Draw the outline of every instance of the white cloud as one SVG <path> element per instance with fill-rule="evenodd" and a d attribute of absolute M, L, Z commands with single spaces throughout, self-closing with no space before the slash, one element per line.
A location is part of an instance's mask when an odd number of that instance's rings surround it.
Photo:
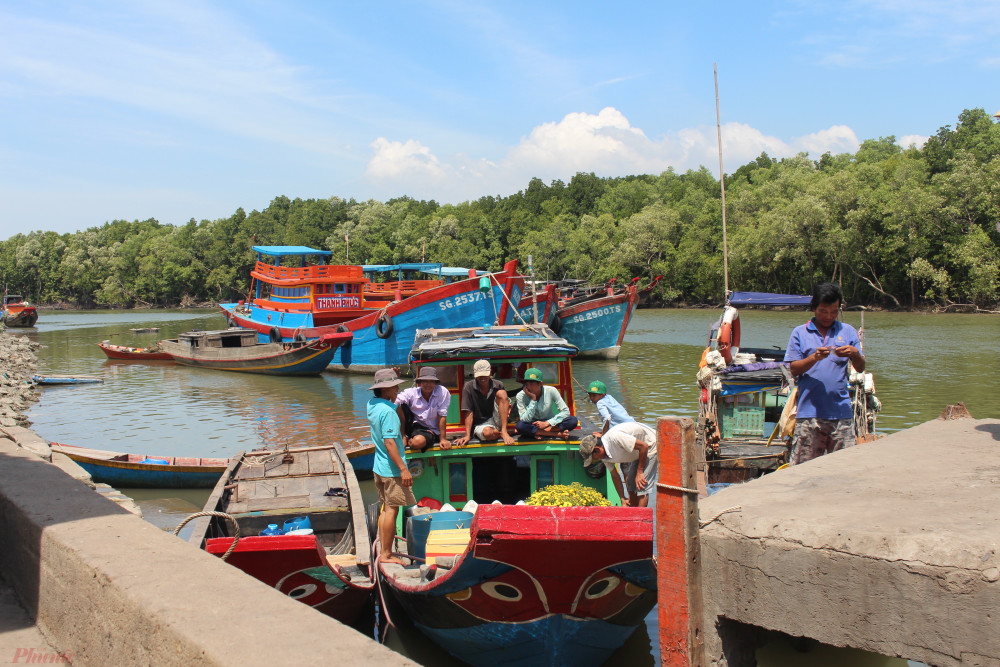
<path fill-rule="evenodd" d="M 928 136 L 918 135 L 906 135 L 897 139 L 897 144 L 903 148 L 906 149 L 911 146 L 915 146 L 921 149 L 929 138 Z"/>
<path fill-rule="evenodd" d="M 707 126 L 686 129 L 652 140 L 641 128 L 633 127 L 625 115 L 615 108 L 607 107 L 595 115 L 582 112 L 568 113 L 562 120 L 539 125 L 498 160 L 463 156 L 439 157 L 418 140 L 394 141 L 381 137 L 371 144 L 374 152 L 366 172 L 369 181 L 387 197 L 402 193 L 449 202 L 479 197 L 485 193 L 509 194 L 525 188 L 531 178 L 537 177 L 546 182 L 557 179 L 567 182 L 578 172 L 592 172 L 603 177 L 661 173 L 671 167 L 680 172 L 705 166 L 717 175 L 718 153 L 716 128 Z M 828 151 L 835 154 L 856 151 L 860 143 L 851 127 L 839 125 L 787 140 L 766 134 L 745 124 L 729 122 L 722 127 L 724 161 L 727 173 L 754 159 L 763 152 L 774 158 L 790 157 L 805 151 L 815 158 Z"/>

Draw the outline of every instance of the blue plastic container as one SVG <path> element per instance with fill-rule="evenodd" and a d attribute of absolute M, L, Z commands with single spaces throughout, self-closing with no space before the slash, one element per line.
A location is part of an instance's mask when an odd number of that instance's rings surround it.
<path fill-rule="evenodd" d="M 283 535 L 285 532 L 275 524 L 269 524 L 268 527 L 261 531 L 260 534 L 262 536 L 270 536 Z"/>
<path fill-rule="evenodd" d="M 156 458 L 152 458 L 146 457 L 141 463 L 149 464 L 164 465 L 169 465 L 169 461 L 165 459 Z"/>
<path fill-rule="evenodd" d="M 474 516 L 473 512 L 457 511 L 446 512 L 448 511 L 412 516 L 407 519 L 407 546 L 408 554 L 420 558 L 425 558 L 427 541 L 430 531 L 470 527 Z"/>
<path fill-rule="evenodd" d="M 310 529 L 312 528 L 311 522 L 308 517 L 296 517 L 288 521 L 284 522 L 283 528 L 285 533 L 289 532 L 293 530 Z"/>

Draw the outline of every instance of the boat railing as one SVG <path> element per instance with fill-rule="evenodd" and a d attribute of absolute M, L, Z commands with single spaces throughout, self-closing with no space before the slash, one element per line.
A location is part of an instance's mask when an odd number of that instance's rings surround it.
<path fill-rule="evenodd" d="M 348 282 L 362 282 L 366 280 L 360 266 L 346 265 L 317 265 L 301 267 L 288 267 L 273 265 L 258 261 L 253 272 L 254 277 L 266 280 L 273 280 L 284 281 L 293 280 L 304 281 L 320 279 L 338 279 Z"/>
<path fill-rule="evenodd" d="M 369 283 L 364 286 L 364 291 L 367 296 L 382 296 L 380 295 L 392 296 L 398 291 L 404 296 L 410 296 L 426 290 L 440 287 L 446 283 L 442 280 L 406 280 L 404 281 L 392 281 L 376 283 Z"/>

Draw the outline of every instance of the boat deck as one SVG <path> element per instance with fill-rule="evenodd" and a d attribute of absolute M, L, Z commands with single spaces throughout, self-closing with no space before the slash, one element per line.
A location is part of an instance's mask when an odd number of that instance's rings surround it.
<path fill-rule="evenodd" d="M 231 482 L 234 487 L 227 513 L 237 516 L 254 512 L 275 511 L 284 514 L 289 510 L 316 511 L 344 511 L 348 506 L 346 479 L 332 448 L 311 448 L 286 451 L 247 453 Z"/>

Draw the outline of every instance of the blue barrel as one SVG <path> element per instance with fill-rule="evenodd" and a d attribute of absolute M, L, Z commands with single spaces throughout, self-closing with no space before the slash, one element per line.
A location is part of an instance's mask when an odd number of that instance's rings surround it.
<path fill-rule="evenodd" d="M 422 559 L 426 557 L 426 544 L 430 531 L 470 527 L 474 516 L 473 512 L 455 511 L 447 512 L 448 511 L 412 516 L 407 519 L 407 546 L 408 554 Z"/>

